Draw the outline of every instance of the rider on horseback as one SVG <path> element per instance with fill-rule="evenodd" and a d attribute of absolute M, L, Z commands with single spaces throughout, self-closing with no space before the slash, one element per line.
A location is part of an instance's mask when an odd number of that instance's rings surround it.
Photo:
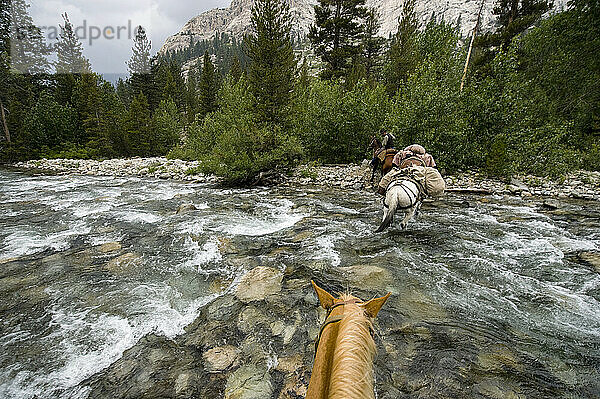
<path fill-rule="evenodd" d="M 381 145 L 382 146 L 378 155 L 380 159 L 382 159 L 380 155 L 383 151 L 394 148 L 394 145 L 395 137 L 384 128 L 380 129 L 380 133 L 383 137 Z"/>
<path fill-rule="evenodd" d="M 374 158 L 372 159 L 371 164 L 373 167 L 377 163 L 377 159 L 383 162 L 385 161 L 386 151 L 389 149 L 393 149 L 394 145 L 395 137 L 384 128 L 383 127 L 380 131 L 382 138 L 381 146 L 375 154 Z"/>

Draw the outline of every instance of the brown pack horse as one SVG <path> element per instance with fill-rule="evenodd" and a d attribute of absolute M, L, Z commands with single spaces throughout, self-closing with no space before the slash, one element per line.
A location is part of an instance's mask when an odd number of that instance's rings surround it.
<path fill-rule="evenodd" d="M 337 299 L 311 281 L 322 307 L 327 310 L 327 317 L 321 329 L 316 345 L 316 353 L 312 373 L 307 393 L 306 399 L 375 399 L 374 387 L 373 362 L 376 351 L 375 344 L 372 334 L 373 328 L 372 321 L 391 294 L 365 302 L 351 295 L 342 295 Z"/>
<path fill-rule="evenodd" d="M 377 170 L 381 170 L 383 176 L 391 170 L 393 166 L 392 162 L 395 155 L 398 151 L 394 149 L 389 149 L 385 150 L 385 158 L 383 162 L 378 156 L 379 151 L 382 147 L 381 141 L 374 135 L 369 145 L 373 152 L 373 169 L 371 179 L 372 183 Z"/>

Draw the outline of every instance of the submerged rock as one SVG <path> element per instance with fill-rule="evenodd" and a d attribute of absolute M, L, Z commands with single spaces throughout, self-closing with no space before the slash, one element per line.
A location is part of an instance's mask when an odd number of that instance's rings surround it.
<path fill-rule="evenodd" d="M 387 270 L 377 266 L 365 264 L 360 264 L 340 268 L 347 277 L 349 281 L 358 285 L 359 286 L 370 289 L 384 289 L 387 284 L 391 282 L 391 275 Z"/>
<path fill-rule="evenodd" d="M 581 252 L 578 254 L 578 258 L 584 262 L 589 264 L 595 268 L 596 272 L 600 273 L 600 253 L 596 252 Z"/>
<path fill-rule="evenodd" d="M 141 259 L 140 255 L 133 253 L 126 253 L 111 260 L 105 265 L 105 269 L 115 274 L 120 274 L 125 273 L 138 266 L 141 264 Z"/>
<path fill-rule="evenodd" d="M 191 204 L 181 204 L 178 208 L 176 212 L 176 214 L 181 214 L 196 210 L 197 210 L 197 207 L 195 205 Z"/>
<path fill-rule="evenodd" d="M 283 275 L 280 271 L 272 268 L 259 266 L 247 273 L 241 280 L 236 290 L 236 297 L 241 301 L 245 303 L 262 300 L 266 297 L 277 293 L 281 291 Z"/>
<path fill-rule="evenodd" d="M 269 375 L 266 370 L 257 367 L 253 365 L 247 365 L 241 367 L 228 378 L 225 390 L 225 399 L 263 399 L 271 397 L 273 389 Z"/>
<path fill-rule="evenodd" d="M 97 249 L 102 253 L 106 253 L 118 251 L 122 249 L 122 247 L 121 243 L 117 242 L 111 242 L 103 244 Z"/>
<path fill-rule="evenodd" d="M 237 325 L 238 329 L 243 332 L 248 334 L 255 330 L 258 326 L 263 324 L 267 324 L 269 321 L 266 316 L 260 310 L 253 306 L 248 306 L 240 313 Z"/>
<path fill-rule="evenodd" d="M 221 372 L 237 364 L 239 352 L 236 347 L 229 345 L 226 346 L 216 347 L 204 352 L 203 357 L 205 364 L 205 369 L 210 373 L 214 373 Z"/>

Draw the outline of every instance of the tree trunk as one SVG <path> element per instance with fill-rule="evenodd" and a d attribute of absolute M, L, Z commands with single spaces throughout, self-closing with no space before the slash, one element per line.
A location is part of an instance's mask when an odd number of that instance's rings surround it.
<path fill-rule="evenodd" d="M 462 92 L 465 82 L 472 51 L 472 49 L 476 35 L 478 29 L 483 8 L 485 1 L 486 0 L 482 0 L 477 19 L 476 24 L 474 28 L 468 51 L 467 57 L 463 74 L 461 81 L 460 90 Z"/>
<path fill-rule="evenodd" d="M 339 22 L 341 15 L 342 0 L 338 0 L 336 6 L 335 20 L 334 39 L 332 55 L 332 67 L 334 75 L 334 79 L 336 73 L 341 66 L 338 58 L 339 56 L 338 51 L 340 43 L 340 36 L 341 32 L 340 31 Z"/>
<path fill-rule="evenodd" d="M 11 138 L 6 119 L 4 107 L 2 100 L 0 98 L 0 113 L 2 120 L 5 137 L 8 143 L 11 143 Z"/>

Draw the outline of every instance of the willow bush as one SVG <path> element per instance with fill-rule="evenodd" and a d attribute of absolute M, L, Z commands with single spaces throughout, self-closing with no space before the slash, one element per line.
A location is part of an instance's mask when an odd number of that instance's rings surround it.
<path fill-rule="evenodd" d="M 325 163 L 338 163 L 359 162 L 368 156 L 368 145 L 372 136 L 376 134 L 384 126 L 386 115 L 391 107 L 391 102 L 386 93 L 383 85 L 370 86 L 363 81 L 358 83 L 352 90 L 347 91 L 341 81 L 327 81 L 313 80 L 308 91 L 295 101 L 295 117 L 293 123 L 293 135 L 299 138 L 309 159 L 316 160 Z"/>

